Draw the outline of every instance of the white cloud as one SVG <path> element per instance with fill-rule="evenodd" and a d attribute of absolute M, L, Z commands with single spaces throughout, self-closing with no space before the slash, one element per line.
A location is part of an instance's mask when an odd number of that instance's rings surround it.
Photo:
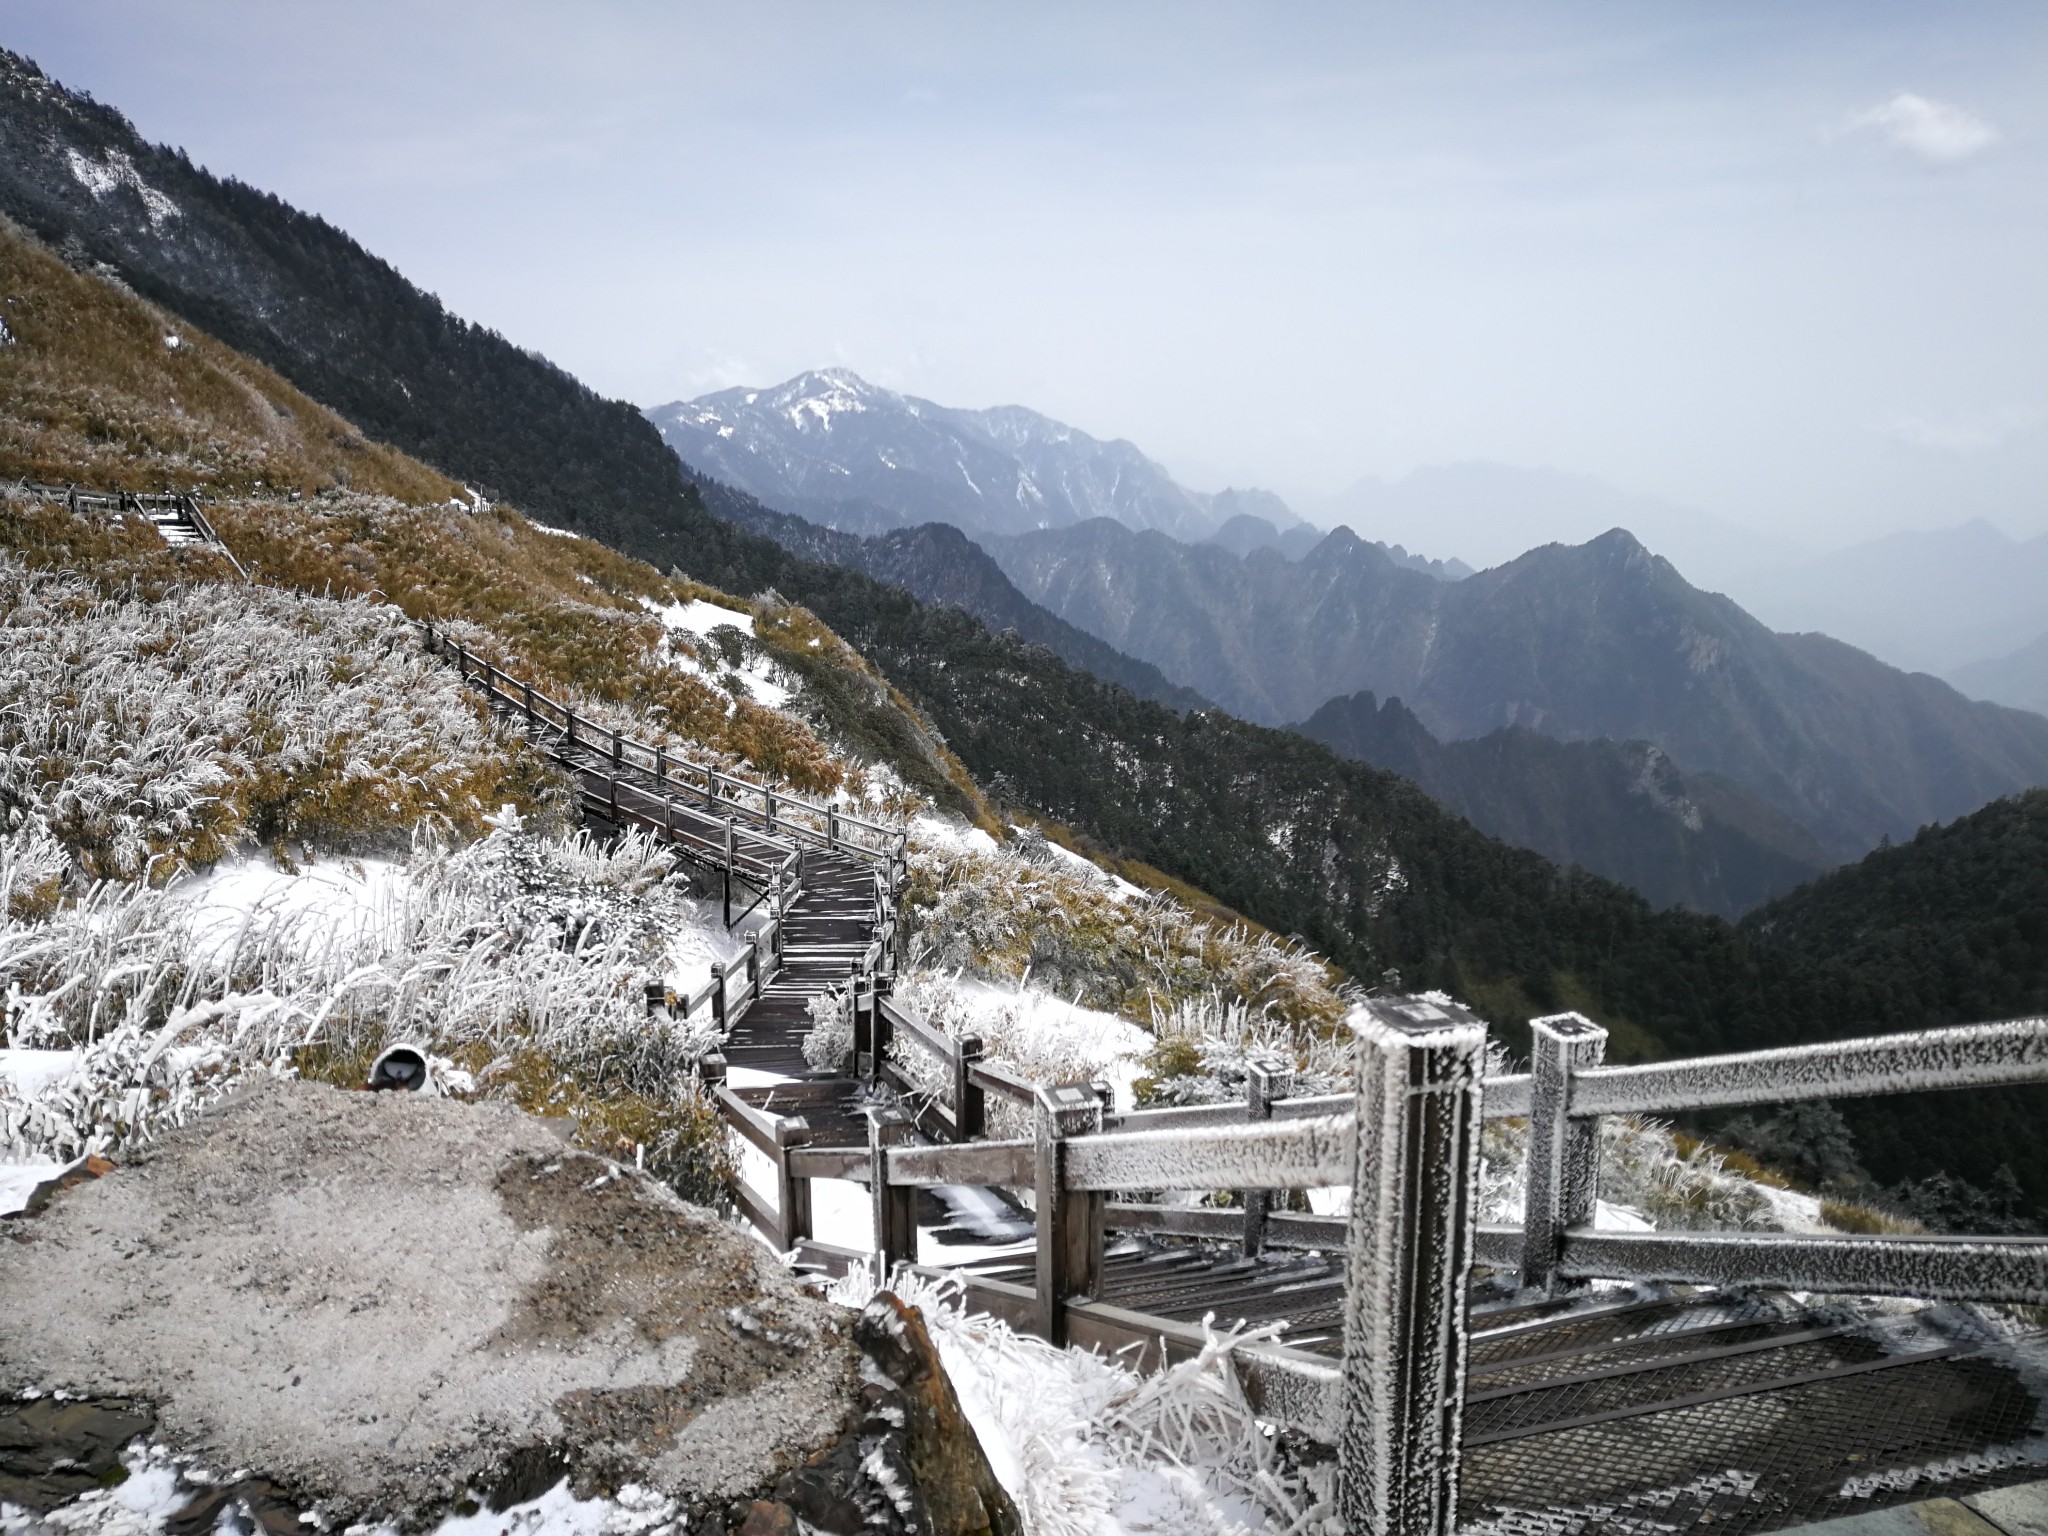
<path fill-rule="evenodd" d="M 1996 127 L 1964 109 L 1909 92 L 1901 92 L 1889 100 L 1853 118 L 1848 126 L 1852 131 L 1865 130 L 1881 133 L 1891 144 L 1931 163 L 1956 163 L 1982 153 L 2002 141 Z"/>
<path fill-rule="evenodd" d="M 1883 429 L 1885 435 L 1909 447 L 1935 453 L 1969 455 L 1992 449 L 2034 432 L 2048 422 L 2048 409 L 2014 406 L 1976 413 L 1938 418 L 1906 415 L 1893 418 Z"/>

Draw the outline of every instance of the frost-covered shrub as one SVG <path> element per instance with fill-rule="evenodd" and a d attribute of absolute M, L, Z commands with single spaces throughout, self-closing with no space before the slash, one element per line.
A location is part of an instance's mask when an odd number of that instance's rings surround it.
<path fill-rule="evenodd" d="M 1134 1083 L 1140 1104 L 1160 1106 L 1244 1101 L 1248 1090 L 1250 1069 L 1255 1065 L 1292 1076 L 1286 1092 L 1298 1096 L 1334 1093 L 1351 1080 L 1349 1038 L 1291 1030 L 1269 1013 L 1254 1013 L 1246 1004 L 1212 993 L 1208 997 L 1182 1000 L 1152 1019 L 1157 1042 L 1143 1062 L 1147 1073 Z"/>
<path fill-rule="evenodd" d="M 850 1001 L 845 989 L 833 988 L 814 995 L 807 1004 L 811 1025 L 801 1044 L 802 1054 L 809 1065 L 818 1072 L 839 1072 L 848 1068 L 853 1054 L 854 1040 Z"/>
<path fill-rule="evenodd" d="M 472 1074 L 478 1091 L 577 1119 L 587 1144 L 613 1155 L 638 1156 L 699 1199 L 716 1193 L 724 1139 L 692 1076 L 695 1060 L 715 1041 L 708 1022 L 647 1014 L 645 987 L 722 954 L 731 944 L 672 872 L 670 858 L 643 836 L 602 847 L 584 835 L 552 840 L 503 831 L 459 853 L 423 847 L 400 880 L 346 922 L 258 906 L 231 933 L 197 919 L 187 887 L 106 886 L 40 920 L 10 919 L 0 926 L 0 985 L 6 993 L 5 1034 L 16 1047 L 82 1049 L 85 1071 L 27 1102 L 0 1092 L 0 1147 L 62 1155 L 132 1146 L 248 1072 L 295 1072 L 354 1086 L 386 1044 L 412 1042 Z"/>
<path fill-rule="evenodd" d="M 448 671 L 427 657 L 397 610 L 365 600 L 335 601 L 258 588 L 205 585 L 172 589 L 159 600 L 105 599 L 74 576 L 36 572 L 0 553 L 0 640 L 9 662 L 0 680 L 0 827 L 17 849 L 13 902 L 33 906 L 50 894 L 54 844 L 64 850 L 75 879 L 161 880 L 254 843 L 300 855 L 309 850 L 360 851 L 403 844 L 417 827 L 463 838 L 481 833 L 485 816 L 507 801 L 536 809 L 553 779 L 496 734 Z"/>
<path fill-rule="evenodd" d="M 1123 894 L 1050 863 L 1007 849 L 979 853 L 919 844 L 912 851 L 905 909 L 908 929 L 921 964 L 1015 987 L 1027 975 L 1043 990 L 1147 1024 L 1156 1013 L 1216 995 L 1293 1029 L 1328 1032 L 1337 1026 L 1348 1007 L 1324 962 L 1301 946 L 1243 927 L 1209 922 L 1163 895 Z"/>
<path fill-rule="evenodd" d="M 1727 1169 L 1719 1153 L 1699 1143 L 1682 1144 L 1667 1124 L 1635 1115 L 1602 1117 L 1598 1194 L 1601 1201 L 1636 1212 L 1661 1230 L 1776 1230 L 1781 1224 L 1769 1192 L 1755 1181 Z M 1524 1218 L 1525 1161 L 1530 1137 L 1527 1120 L 1487 1121 L 1482 1134 L 1482 1166 L 1479 1221 L 1517 1224 Z"/>

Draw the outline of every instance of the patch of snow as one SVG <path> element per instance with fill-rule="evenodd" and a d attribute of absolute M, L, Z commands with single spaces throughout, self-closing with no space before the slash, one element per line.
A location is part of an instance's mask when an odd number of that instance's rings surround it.
<path fill-rule="evenodd" d="M 951 853 L 994 853 L 1000 848 L 995 838 L 983 829 L 973 826 L 963 819 L 927 812 L 914 818 L 909 825 L 911 841 Z"/>
<path fill-rule="evenodd" d="M 181 209 L 170 198 L 147 183 L 136 169 L 130 157 L 122 151 L 109 149 L 103 161 L 96 161 L 75 149 L 66 151 L 69 168 L 73 176 L 98 202 L 124 185 L 133 189 L 143 204 L 146 217 L 153 231 L 160 230 L 167 220 L 181 216 Z"/>
<path fill-rule="evenodd" d="M 47 1050 L 12 1048 L 0 1050 L 0 1092 L 10 1090 L 25 1100 L 75 1072 L 82 1054 L 76 1049 Z"/>
<path fill-rule="evenodd" d="M 470 1516 L 453 1515 L 433 1529 L 433 1536 L 623 1536 L 673 1522 L 676 1512 L 673 1501 L 635 1485 L 626 1485 L 615 1498 L 578 1499 L 571 1491 L 566 1478 L 538 1497 L 496 1513 L 487 1509 Z"/>
<path fill-rule="evenodd" d="M 175 334 L 166 334 L 163 339 L 166 348 L 175 351 L 180 349 L 183 344 L 182 338 Z"/>
<path fill-rule="evenodd" d="M 575 532 L 545 524 L 533 519 L 527 518 L 528 524 L 534 530 L 552 536 L 573 539 L 581 539 L 585 536 Z"/>
<path fill-rule="evenodd" d="M 290 933 L 294 948 L 305 958 L 337 950 L 381 930 L 405 901 L 408 883 L 405 869 L 387 860 L 320 859 L 297 873 L 283 871 L 261 858 L 231 861 L 173 888 L 182 897 L 191 925 L 195 956 L 211 961 L 226 958 L 246 935 L 257 929 Z"/>
<path fill-rule="evenodd" d="M 666 629 L 706 637 L 716 628 L 727 626 L 738 628 L 751 637 L 756 634 L 754 616 L 750 613 L 699 599 L 687 603 L 673 602 L 662 606 L 645 597 L 640 599 L 642 607 L 660 619 Z"/>
<path fill-rule="evenodd" d="M 78 1163 L 64 1164 L 38 1154 L 21 1161 L 0 1162 L 0 1217 L 24 1210 L 33 1191 L 41 1184 L 66 1172 Z"/>

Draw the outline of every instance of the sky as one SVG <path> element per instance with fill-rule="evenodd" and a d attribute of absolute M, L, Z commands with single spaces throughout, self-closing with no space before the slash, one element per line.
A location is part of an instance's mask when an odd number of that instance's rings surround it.
<path fill-rule="evenodd" d="M 1984 516 L 2017 538 L 2048 532 L 2048 6 L 1997 0 L 1962 7 L 1877 0 L 1384 5 L 1281 3 L 657 3 L 422 0 L 3 0 L 0 41 L 126 113 L 144 134 L 332 220 L 458 311 L 553 359 L 604 392 L 646 405 L 832 365 L 955 406 L 1023 403 L 1103 437 L 1128 437 L 1193 487 L 1266 486 L 1306 509 L 1356 481 L 1472 459 L 1587 474 L 1818 548 Z"/>

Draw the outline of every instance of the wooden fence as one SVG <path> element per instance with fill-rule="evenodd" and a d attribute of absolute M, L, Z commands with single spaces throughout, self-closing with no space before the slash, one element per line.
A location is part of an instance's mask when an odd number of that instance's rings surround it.
<path fill-rule="evenodd" d="M 20 493 L 46 501 L 63 501 L 74 513 L 82 510 L 133 511 L 146 515 L 158 511 L 176 514 L 211 551 L 223 557 L 247 583 L 253 580 L 205 515 L 197 495 L 185 493 L 141 493 L 84 491 L 75 486 L 57 486 L 23 480 L 12 483 Z"/>
<path fill-rule="evenodd" d="M 1337 1360 L 1262 1342 L 1241 1348 L 1238 1363 L 1255 1404 L 1338 1445 L 1343 1509 L 1352 1530 L 1448 1533 L 1456 1502 L 1466 1289 L 1475 1267 L 1511 1273 L 1528 1289 L 1556 1296 L 1597 1278 L 2048 1305 L 2048 1241 L 2037 1237 L 1851 1236 L 1739 1232 L 1602 1232 L 1592 1226 L 1601 1114 L 1657 1114 L 1702 1107 L 2048 1081 L 2048 1020 L 2038 1018 L 1646 1066 L 1603 1067 L 1604 1030 L 1575 1014 L 1535 1020 L 1531 1073 L 1482 1079 L 1484 1024 L 1464 1009 L 1421 999 L 1374 999 L 1353 1016 L 1359 1039 L 1358 1089 L 1346 1094 L 1289 1098 L 1279 1075 L 1255 1075 L 1244 1103 L 1111 1113 L 1093 1084 L 1030 1088 L 1031 1136 L 910 1145 L 913 1128 L 942 1137 L 979 1122 L 978 1097 L 992 1091 L 1023 1103 L 1025 1088 L 980 1060 L 972 1042 L 951 1039 L 881 997 L 860 1029 L 875 1073 L 889 1039 L 908 1041 L 951 1072 L 949 1102 L 870 1114 L 868 1148 L 801 1149 L 757 1106 L 757 1144 L 774 1160 L 785 1217 L 757 1217 L 801 1253 L 833 1266 L 855 1257 L 807 1239 L 810 1177 L 856 1178 L 870 1186 L 874 1251 L 887 1269 L 916 1256 L 910 1199 L 921 1186 L 991 1185 L 1026 1197 L 1035 1211 L 1035 1281 L 1030 1287 L 963 1274 L 972 1304 L 1055 1341 L 1134 1352 L 1147 1364 L 1185 1356 L 1203 1347 L 1199 1329 L 1105 1304 L 1098 1297 L 1106 1235 L 1122 1230 L 1345 1254 L 1344 1354 Z M 1475 1208 L 1479 1125 L 1497 1117 L 1529 1121 L 1526 1217 L 1518 1226 L 1480 1226 Z M 1274 1192 L 1348 1186 L 1347 1216 L 1313 1216 L 1270 1209 Z M 1166 1204 L 1162 1193 L 1240 1191 L 1235 1209 Z"/>

